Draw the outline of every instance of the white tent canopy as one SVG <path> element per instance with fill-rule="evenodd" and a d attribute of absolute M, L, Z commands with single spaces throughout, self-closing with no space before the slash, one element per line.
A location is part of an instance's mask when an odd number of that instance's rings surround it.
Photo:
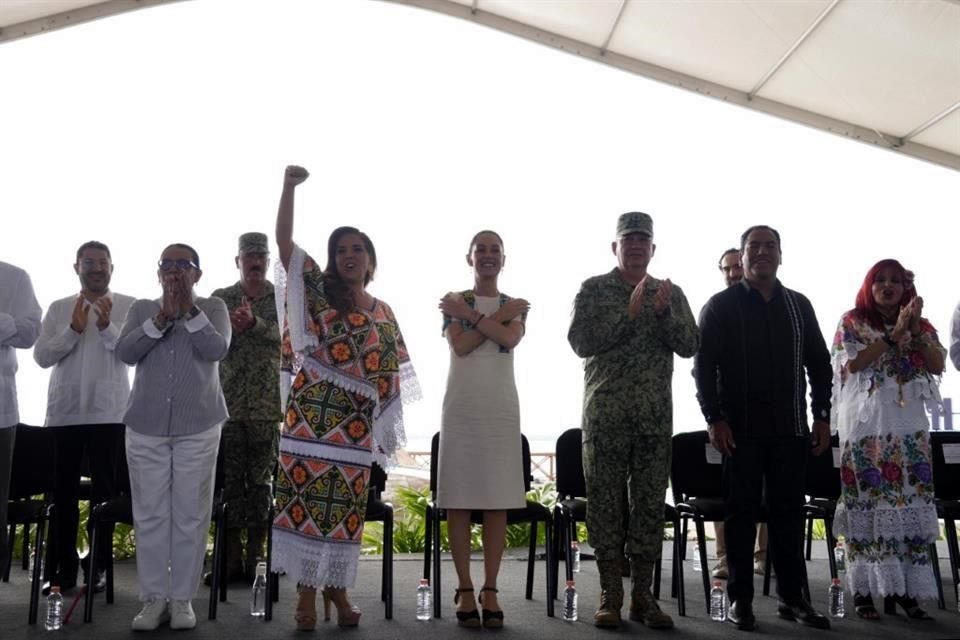
<path fill-rule="evenodd" d="M 387 0 L 459 17 L 649 78 L 952 168 L 960 171 L 960 0 L 689 0 L 682 2 L 667 0 Z M 177 0 L 0 0 L 0 43 L 97 18 Z"/>

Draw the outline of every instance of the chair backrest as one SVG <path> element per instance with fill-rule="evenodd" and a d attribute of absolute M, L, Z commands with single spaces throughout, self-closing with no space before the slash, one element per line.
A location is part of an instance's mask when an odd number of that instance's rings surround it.
<path fill-rule="evenodd" d="M 16 431 L 10 481 L 10 499 L 22 499 L 41 494 L 55 491 L 54 432 L 46 428 L 17 424 Z"/>
<path fill-rule="evenodd" d="M 722 483 L 722 464 L 708 463 L 706 447 L 710 446 L 708 434 L 706 430 L 674 434 L 672 441 L 671 484 L 673 488 L 675 500 L 682 502 L 692 497 L 707 498 L 723 498 Z M 720 455 L 711 452 L 711 457 Z"/>
<path fill-rule="evenodd" d="M 581 498 L 586 496 L 582 454 L 582 430 L 578 428 L 572 428 L 563 432 L 557 440 L 555 452 L 556 472 L 556 489 L 560 498 Z"/>
<path fill-rule="evenodd" d="M 371 472 L 368 486 L 371 494 L 378 498 L 384 493 L 387 479 L 387 475 L 383 468 L 375 462 L 371 465 Z"/>
<path fill-rule="evenodd" d="M 834 434 L 831 439 L 831 448 L 820 456 L 810 455 L 807 462 L 804 493 L 812 498 L 839 499 L 841 492 L 840 469 L 834 466 L 834 452 L 839 446 L 839 436 Z"/>
<path fill-rule="evenodd" d="M 933 477 L 935 497 L 946 500 L 960 500 L 960 461 L 954 451 L 960 448 L 960 431 L 930 431 L 930 437 L 933 466 Z M 948 445 L 953 462 L 948 462 L 945 456 L 944 445 Z"/>
<path fill-rule="evenodd" d="M 433 437 L 431 443 L 430 476 L 430 489 L 432 497 L 436 497 L 440 435 L 438 431 Z M 528 492 L 531 487 L 532 478 L 531 467 L 531 457 L 529 444 L 527 438 L 521 433 L 522 464 L 524 483 L 524 493 Z"/>

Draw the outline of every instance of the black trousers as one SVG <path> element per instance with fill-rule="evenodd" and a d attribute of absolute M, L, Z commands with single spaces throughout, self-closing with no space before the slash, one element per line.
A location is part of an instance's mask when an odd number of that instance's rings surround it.
<path fill-rule="evenodd" d="M 803 567 L 803 529 L 804 477 L 810 442 L 808 437 L 756 439 L 739 438 L 732 456 L 725 457 L 723 465 L 723 484 L 726 510 L 725 525 L 728 571 L 728 595 L 731 601 L 751 602 L 754 594 L 753 551 L 757 522 L 765 488 L 769 535 L 768 546 L 777 579 L 777 593 L 781 600 L 794 605 L 801 600 Z"/>
<path fill-rule="evenodd" d="M 77 544 L 81 474 L 91 477 L 90 502 L 92 506 L 125 492 L 129 494 L 124 443 L 124 424 L 97 424 L 93 425 L 74 425 L 56 428 L 55 451 L 56 484 L 54 501 L 55 506 L 51 524 L 44 576 L 48 580 L 69 582 L 76 579 L 79 567 Z M 112 553 L 112 545 L 106 543 L 100 547 L 104 552 L 97 562 L 101 567 Z M 106 526 L 98 532 L 109 540 L 112 536 L 112 526 Z"/>

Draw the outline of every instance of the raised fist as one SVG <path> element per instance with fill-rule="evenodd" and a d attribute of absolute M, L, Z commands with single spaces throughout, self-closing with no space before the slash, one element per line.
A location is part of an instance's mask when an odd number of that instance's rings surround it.
<path fill-rule="evenodd" d="M 302 183 L 309 177 L 309 173 L 305 168 L 295 165 L 290 165 L 286 167 L 284 178 L 284 184 L 287 186 L 296 186 Z"/>

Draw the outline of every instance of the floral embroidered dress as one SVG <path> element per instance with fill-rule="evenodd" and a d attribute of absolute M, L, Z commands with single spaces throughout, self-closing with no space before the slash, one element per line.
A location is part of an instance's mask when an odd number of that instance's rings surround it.
<path fill-rule="evenodd" d="M 928 546 L 938 537 L 939 529 L 934 497 L 927 410 L 936 410 L 939 401 L 938 378 L 927 370 L 923 359 L 913 347 L 903 352 L 888 348 L 880 358 L 859 372 L 850 373 L 846 364 L 870 344 L 885 336 L 851 311 L 842 316 L 833 344 L 834 383 L 833 398 L 833 423 L 838 430 L 841 447 L 841 492 L 833 527 L 835 535 L 845 537 L 848 556 L 847 585 L 851 592 L 872 596 L 906 595 L 923 600 L 938 596 Z M 940 348 L 934 328 L 923 320 L 922 331 Z"/>
<path fill-rule="evenodd" d="M 419 397 L 419 390 L 400 330 L 389 306 L 378 299 L 371 310 L 357 310 L 343 317 L 329 303 L 325 296 L 321 268 L 296 245 L 286 275 L 278 268 L 277 298 L 278 309 L 285 322 L 282 351 L 281 393 L 286 412 L 281 432 L 272 553 L 273 570 L 291 574 L 299 583 L 312 586 L 350 587 L 354 584 L 361 545 L 371 464 L 375 460 L 384 467 L 404 440 L 402 403 Z"/>

